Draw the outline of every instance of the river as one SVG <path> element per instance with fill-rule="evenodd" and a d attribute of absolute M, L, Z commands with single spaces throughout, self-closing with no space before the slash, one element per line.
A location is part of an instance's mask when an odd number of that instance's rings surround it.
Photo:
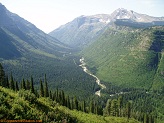
<path fill-rule="evenodd" d="M 84 58 L 83 56 L 80 60 L 80 63 L 82 64 L 79 65 L 83 70 L 85 72 L 96 79 L 96 83 L 100 86 L 101 89 L 95 92 L 95 95 L 101 96 L 101 90 L 106 88 L 106 86 L 100 82 L 100 79 L 96 76 L 94 75 L 87 69 L 86 64 L 84 60 Z"/>

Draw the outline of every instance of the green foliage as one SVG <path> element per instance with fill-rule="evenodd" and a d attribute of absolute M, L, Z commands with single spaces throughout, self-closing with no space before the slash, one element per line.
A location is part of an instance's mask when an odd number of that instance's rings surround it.
<path fill-rule="evenodd" d="M 40 96 L 43 97 L 44 95 L 44 91 L 43 87 L 42 80 L 40 80 Z"/>
<path fill-rule="evenodd" d="M 130 118 L 131 114 L 131 103 L 129 102 L 127 102 L 126 107 L 126 113 L 128 120 Z"/>
<path fill-rule="evenodd" d="M 11 109 L 11 113 L 14 115 L 15 119 L 22 119 L 23 117 L 21 115 L 24 111 L 23 107 L 21 105 L 17 104 L 13 104 Z"/>
<path fill-rule="evenodd" d="M 44 82 L 45 86 L 44 87 L 44 97 L 49 97 L 49 93 L 48 88 L 46 75 L 45 74 Z"/>
<path fill-rule="evenodd" d="M 33 76 L 34 86 L 38 88 L 39 88 L 40 84 L 38 80 L 44 80 L 44 76 L 46 72 L 47 83 L 48 81 L 49 90 L 52 90 L 58 88 L 61 90 L 63 90 L 70 95 L 70 97 L 76 96 L 84 99 L 88 97 L 93 95 L 95 91 L 95 82 L 94 78 L 85 73 L 78 65 L 81 63 L 79 61 L 80 57 L 76 56 L 68 56 L 64 57 L 61 59 L 56 59 L 47 57 L 43 57 L 39 55 L 35 55 L 31 54 L 31 57 L 27 56 L 17 60 L 7 60 L 3 61 L 3 63 L 5 70 L 8 75 L 10 74 L 10 71 L 12 71 L 14 78 L 14 80 L 19 82 L 23 80 L 24 77 L 24 80 L 30 80 L 31 75 Z M 75 92 L 80 91 L 80 94 Z M 29 83 L 28 86 L 30 85 Z"/>
<path fill-rule="evenodd" d="M 11 72 L 10 83 L 10 89 L 15 90 L 15 86 L 13 76 Z"/>
<path fill-rule="evenodd" d="M 31 82 L 30 87 L 31 93 L 34 93 L 35 92 L 34 87 L 34 86 L 33 82 L 34 84 L 33 79 L 31 75 Z"/>
<path fill-rule="evenodd" d="M 36 98 L 35 93 L 34 95 L 31 91 L 27 90 L 20 90 L 18 94 L 19 94 L 19 96 L 23 98 L 25 100 L 30 101 L 28 102 L 33 103 L 37 101 L 37 96 Z"/>
<path fill-rule="evenodd" d="M 89 123 L 87 122 L 94 123 L 104 123 L 108 122 L 115 123 L 126 123 L 126 118 L 107 117 L 99 116 L 97 115 L 84 113 L 76 110 L 71 110 L 65 107 L 61 106 L 60 106 L 54 101 L 53 101 L 48 98 L 40 98 L 36 99 L 39 101 L 34 101 L 30 102 L 25 99 L 23 95 L 29 95 L 29 93 L 32 94 L 29 90 L 23 91 L 25 90 L 20 90 L 17 95 L 17 93 L 9 89 L 3 88 L 0 85 L 0 115 L 1 119 L 12 119 L 12 120 L 16 119 L 20 119 L 41 120 L 44 122 L 58 122 L 79 123 L 84 122 Z M 133 120 L 135 119 L 129 119 L 129 123 L 138 123 L 140 122 Z M 21 98 L 20 96 L 21 94 Z"/>
<path fill-rule="evenodd" d="M 16 93 L 14 91 L 8 90 L 4 88 L 0 87 L 0 109 L 0 118 L 5 120 L 6 119 L 12 119 L 12 120 L 16 119 L 39 120 L 43 120 L 43 122 L 50 122 L 55 120 L 57 122 L 61 122 L 65 120 L 66 121 L 71 123 L 76 121 L 76 118 L 72 117 L 71 115 L 64 112 L 60 110 L 56 107 L 54 109 L 54 104 L 53 106 L 48 105 L 50 104 L 52 105 L 52 101 L 50 100 L 45 99 L 43 103 L 41 100 L 43 99 L 39 99 L 39 101 L 31 101 L 31 94 L 34 95 L 29 90 L 27 91 L 21 90 L 15 95 L 14 96 L 12 95 Z M 27 96 L 30 96 L 30 98 L 27 98 Z M 48 101 L 48 104 L 45 104 L 45 102 L 47 103 Z M 21 95 L 21 99 L 20 97 Z M 30 99 L 30 103 L 29 101 Z"/>
<path fill-rule="evenodd" d="M 3 67 L 0 62 L 0 86 L 6 86 L 4 85 L 5 83 L 5 73 L 3 69 Z"/>
<path fill-rule="evenodd" d="M 160 89 L 160 85 L 163 85 L 162 81 L 163 81 L 162 73 L 163 69 L 163 32 L 163 27 L 155 27 L 144 29 L 136 29 L 128 27 L 120 26 L 115 26 L 114 28 L 110 28 L 105 31 L 95 42 L 85 49 L 81 53 L 84 57 L 88 66 L 89 66 L 90 70 L 95 70 L 93 71 L 100 80 L 106 82 L 110 82 L 115 85 L 120 86 L 124 88 L 128 87 L 143 88 L 148 89 L 152 88 L 156 89 Z"/>
<path fill-rule="evenodd" d="M 15 90 L 18 91 L 19 91 L 19 88 L 17 80 L 15 83 Z"/>
<path fill-rule="evenodd" d="M 27 89 L 26 86 L 24 78 L 23 79 L 21 83 L 21 89 L 27 90 L 25 89 Z M 28 82 L 28 84 L 29 84 L 29 83 Z"/>

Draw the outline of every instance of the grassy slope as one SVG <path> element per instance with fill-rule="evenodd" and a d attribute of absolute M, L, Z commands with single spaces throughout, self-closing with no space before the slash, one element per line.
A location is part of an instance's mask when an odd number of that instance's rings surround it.
<path fill-rule="evenodd" d="M 126 27 L 114 27 L 116 28 L 111 28 L 105 31 L 105 33 L 95 42 L 87 48 L 82 52 L 90 69 L 92 70 L 96 68 L 96 75 L 102 80 L 106 82 L 111 82 L 117 85 L 120 85 L 124 87 L 136 87 L 140 88 L 143 87 L 147 89 L 151 88 L 153 84 L 154 87 L 157 84 L 153 83 L 154 78 L 162 79 L 160 83 L 164 85 L 164 83 L 162 83 L 163 79 L 164 78 L 154 76 L 158 76 L 155 71 L 159 68 L 157 67 L 163 68 L 163 65 L 162 60 L 158 66 L 157 60 L 157 52 L 154 51 L 150 49 L 154 40 L 154 36 L 153 32 L 159 28 L 139 29 L 133 29 Z M 163 27 L 160 27 L 160 30 L 163 30 Z M 162 56 L 161 61 L 163 58 Z"/>
<path fill-rule="evenodd" d="M 1 105 L 0 108 L 1 112 L 0 115 L 1 119 L 4 119 L 8 117 L 11 119 L 40 119 L 44 121 L 46 120 L 44 116 L 48 117 L 49 122 L 50 121 L 49 118 L 57 118 L 56 119 L 56 121 L 62 121 L 63 119 L 67 119 L 71 120 L 67 122 L 75 122 L 86 123 L 84 122 L 91 123 L 126 123 L 128 119 L 124 118 L 112 117 L 105 117 L 92 114 L 89 114 L 81 112 L 74 110 L 70 110 L 67 108 L 59 105 L 55 102 L 52 101 L 47 98 L 37 98 L 37 101 L 31 103 L 27 100 L 23 100 L 25 99 L 21 97 L 17 93 L 9 89 L 4 88 L 0 87 L 0 96 L 3 97 L 5 96 L 5 98 L 1 98 L 0 101 Z M 129 123 L 139 123 L 139 122 L 132 119 L 131 120 L 130 118 Z M 13 107 L 18 107 L 14 109 Z"/>

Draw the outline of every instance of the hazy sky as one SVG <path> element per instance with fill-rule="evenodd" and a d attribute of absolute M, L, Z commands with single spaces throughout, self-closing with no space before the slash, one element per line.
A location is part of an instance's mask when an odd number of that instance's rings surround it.
<path fill-rule="evenodd" d="M 79 16 L 84 15 L 105 14 L 110 14 L 115 10 L 119 8 L 124 8 L 128 10 L 133 10 L 136 12 L 150 15 L 159 17 L 164 16 L 164 0 L 0 0 L 1 3 L 7 7 L 7 9 L 14 13 L 18 14 L 20 16 L 29 21 L 45 32 L 47 33 L 64 24 L 71 21 L 75 18 Z"/>

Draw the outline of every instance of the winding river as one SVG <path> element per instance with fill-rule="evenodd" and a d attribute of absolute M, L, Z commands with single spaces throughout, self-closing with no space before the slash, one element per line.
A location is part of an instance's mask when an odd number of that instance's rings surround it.
<path fill-rule="evenodd" d="M 85 72 L 96 79 L 96 83 L 100 86 L 101 89 L 95 92 L 95 95 L 101 96 L 101 90 L 106 88 L 106 86 L 100 82 L 100 79 L 96 76 L 94 75 L 87 69 L 86 64 L 84 60 L 84 58 L 83 56 L 80 60 L 80 63 L 82 64 L 79 65 L 83 70 Z"/>

